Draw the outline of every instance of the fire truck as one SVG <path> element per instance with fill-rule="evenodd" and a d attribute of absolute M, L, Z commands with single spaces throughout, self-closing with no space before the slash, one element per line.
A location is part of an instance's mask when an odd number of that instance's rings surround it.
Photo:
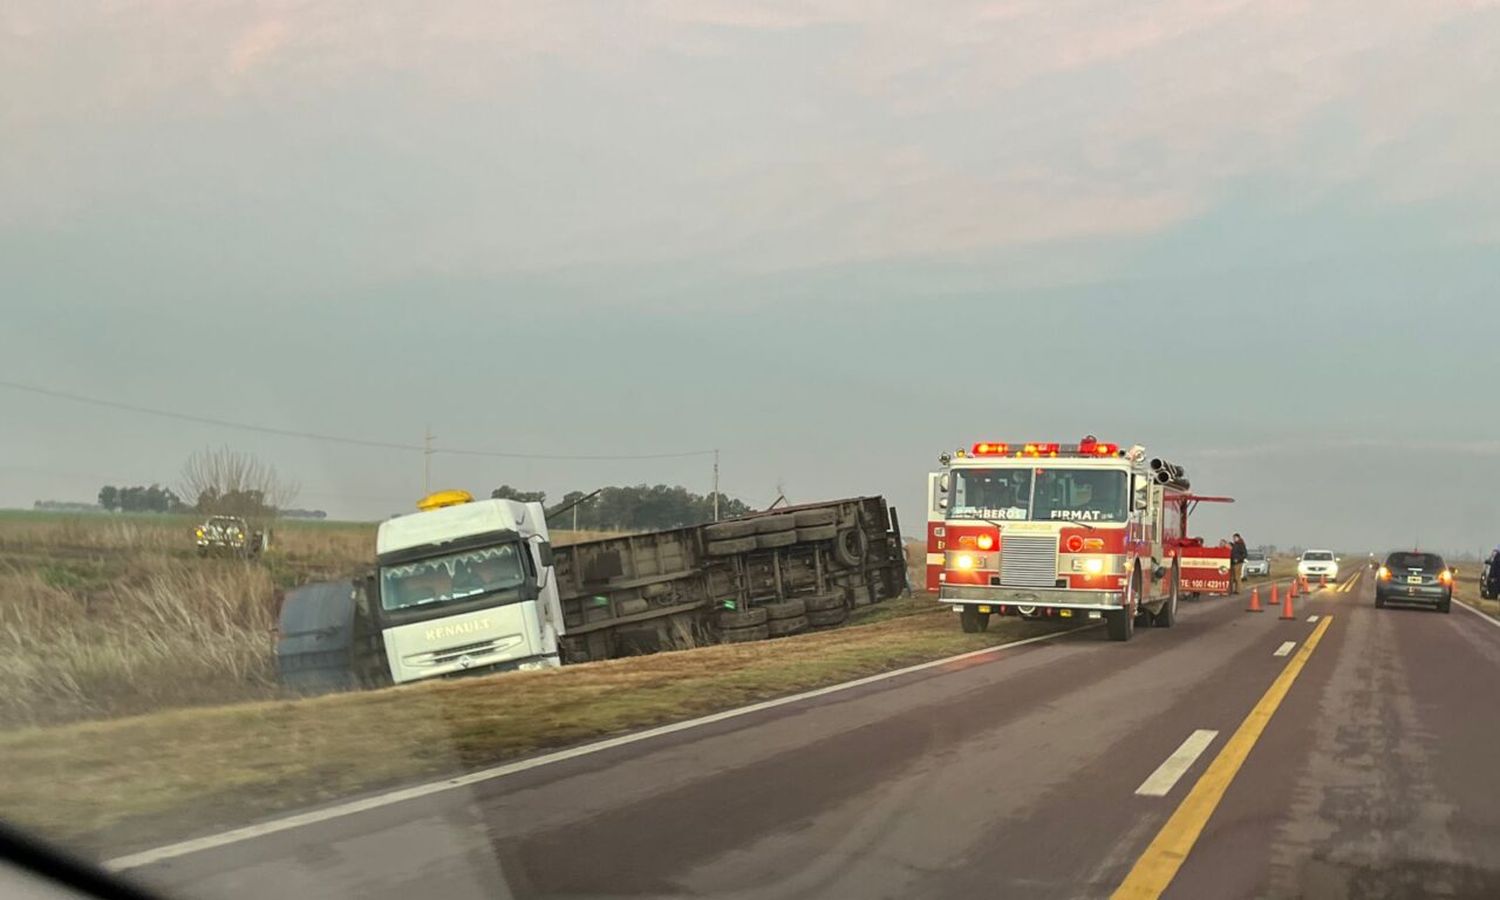
<path fill-rule="evenodd" d="M 1188 513 L 1200 502 L 1232 502 L 1231 498 L 1193 495 L 1185 469 L 1161 458 L 1148 458 L 1144 447 L 1102 442 L 1090 436 L 1075 444 L 982 442 L 940 457 L 941 470 L 929 474 L 928 587 L 957 612 L 964 632 L 985 631 L 993 614 L 1034 618 L 1103 619 L 1110 640 L 1129 641 L 1137 624 L 1172 628 L 1183 592 L 1228 592 L 1227 549 L 1207 548 L 1187 534 Z"/>

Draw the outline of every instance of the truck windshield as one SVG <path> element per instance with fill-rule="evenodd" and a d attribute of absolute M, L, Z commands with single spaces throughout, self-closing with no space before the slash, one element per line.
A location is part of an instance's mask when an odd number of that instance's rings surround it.
<path fill-rule="evenodd" d="M 1023 468 L 961 469 L 954 472 L 954 488 L 947 519 L 962 519 L 1112 522 L 1125 522 L 1127 515 L 1127 475 L 1120 470 L 1031 467 Z"/>
<path fill-rule="evenodd" d="M 504 544 L 381 567 L 381 603 L 385 610 L 398 610 L 469 599 L 516 589 L 524 583 L 526 575 L 519 546 L 513 544 Z"/>

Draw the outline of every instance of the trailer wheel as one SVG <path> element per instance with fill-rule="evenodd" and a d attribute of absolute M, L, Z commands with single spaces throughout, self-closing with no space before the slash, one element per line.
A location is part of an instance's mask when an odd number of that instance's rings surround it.
<path fill-rule="evenodd" d="M 764 607 L 746 610 L 721 610 L 718 615 L 718 623 L 721 629 L 730 630 L 741 629 L 764 625 L 768 620 L 768 613 Z"/>
<path fill-rule="evenodd" d="M 809 626 L 809 621 L 806 616 L 797 616 L 789 618 L 773 619 L 767 623 L 768 632 L 771 637 L 778 637 L 792 635 L 805 630 Z"/>
<path fill-rule="evenodd" d="M 756 525 L 756 533 L 763 535 L 767 534 L 793 531 L 796 527 L 796 521 L 793 515 L 772 515 L 756 519 L 751 521 Z"/>
<path fill-rule="evenodd" d="M 769 619 L 773 621 L 787 619 L 792 619 L 801 617 L 806 613 L 807 609 L 805 602 L 799 599 L 793 599 L 784 601 L 765 604 L 762 608 L 766 611 Z"/>
<path fill-rule="evenodd" d="M 844 623 L 848 618 L 848 612 L 843 608 L 812 611 L 808 612 L 806 617 L 810 625 L 815 628 L 822 628 L 833 627 Z"/>
<path fill-rule="evenodd" d="M 864 532 L 856 526 L 840 532 L 835 539 L 834 548 L 834 555 L 838 562 L 849 568 L 856 568 L 862 565 L 868 548 L 868 540 Z"/>
<path fill-rule="evenodd" d="M 1109 639 L 1113 641 L 1129 641 L 1133 635 L 1134 627 L 1134 617 L 1125 609 L 1106 611 L 1106 625 Z"/>
<path fill-rule="evenodd" d="M 754 550 L 757 546 L 757 538 L 753 536 L 736 538 L 709 542 L 707 546 L 707 553 L 711 556 L 723 556 L 736 555 Z"/>
<path fill-rule="evenodd" d="M 755 537 L 756 544 L 759 549 L 774 549 L 789 546 L 797 542 L 797 533 L 793 530 L 762 534 Z"/>
<path fill-rule="evenodd" d="M 832 509 L 815 509 L 796 513 L 794 517 L 796 525 L 799 529 L 835 524 L 837 520 L 837 511 Z"/>
<path fill-rule="evenodd" d="M 1175 564 L 1170 577 L 1170 590 L 1168 599 L 1164 602 L 1161 608 L 1153 617 L 1153 626 L 1161 628 L 1170 628 L 1175 624 L 1180 593 L 1180 573 Z"/>
<path fill-rule="evenodd" d="M 745 537 L 756 533 L 756 523 L 752 520 L 737 520 L 711 524 L 704 527 L 703 532 L 706 538 L 711 541 L 726 540 Z"/>
<path fill-rule="evenodd" d="M 752 627 L 722 630 L 721 635 L 721 643 L 737 643 L 764 640 L 770 636 L 769 626 L 765 625 L 760 625 Z"/>
<path fill-rule="evenodd" d="M 844 609 L 844 599 L 841 594 L 830 593 L 811 596 L 804 599 L 805 609 L 810 612 L 838 609 Z"/>
<path fill-rule="evenodd" d="M 828 540 L 835 538 L 838 532 L 837 526 L 833 524 L 806 526 L 799 526 L 796 531 L 796 537 L 799 542 L 806 542 Z"/>

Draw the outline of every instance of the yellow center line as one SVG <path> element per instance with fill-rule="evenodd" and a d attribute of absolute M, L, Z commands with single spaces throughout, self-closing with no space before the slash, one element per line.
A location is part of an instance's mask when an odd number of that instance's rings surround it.
<path fill-rule="evenodd" d="M 1220 803 L 1226 791 L 1333 620 L 1332 616 L 1325 616 L 1261 698 L 1150 844 L 1112 897 L 1121 900 L 1125 898 L 1156 898 L 1167 888 L 1188 856 L 1210 817 Z"/>

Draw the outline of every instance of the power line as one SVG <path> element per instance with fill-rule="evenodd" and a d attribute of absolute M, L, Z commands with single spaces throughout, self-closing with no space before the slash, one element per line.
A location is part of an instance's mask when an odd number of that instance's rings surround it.
<path fill-rule="evenodd" d="M 714 455 L 713 449 L 651 454 L 533 454 L 481 449 L 431 447 L 424 445 L 362 439 L 232 421 L 215 417 L 183 413 L 92 397 L 4 380 L 0 380 L 0 387 L 22 392 L 78 403 L 189 422 L 271 435 L 417 453 L 516 459 L 572 461 L 648 460 L 683 458 Z"/>

